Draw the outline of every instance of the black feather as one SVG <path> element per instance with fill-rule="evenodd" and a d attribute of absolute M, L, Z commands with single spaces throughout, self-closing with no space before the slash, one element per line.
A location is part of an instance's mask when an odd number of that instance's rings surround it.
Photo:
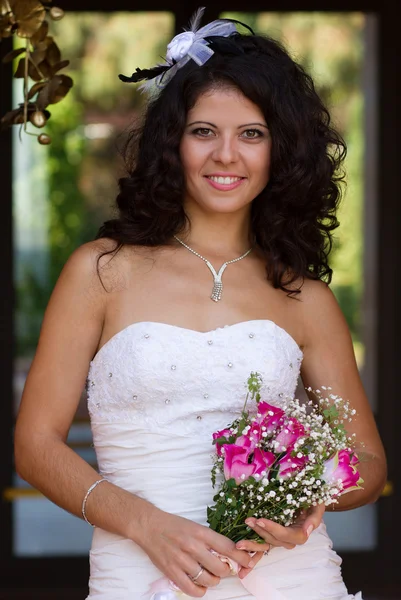
<path fill-rule="evenodd" d="M 159 65 L 152 68 L 146 69 L 142 69 L 136 68 L 136 70 L 130 77 L 124 76 L 126 75 L 119 74 L 119 79 L 124 82 L 131 82 L 135 83 L 140 81 L 152 79 L 166 72 L 171 67 L 168 65 Z"/>
<path fill-rule="evenodd" d="M 251 27 L 244 23 L 238 20 L 234 19 L 223 19 L 224 21 L 228 21 L 244 27 L 249 30 L 249 32 L 253 35 L 255 35 L 255 33 L 253 29 Z"/>
<path fill-rule="evenodd" d="M 206 37 L 207 42 L 211 49 L 222 55 L 240 55 L 244 53 L 244 49 L 235 44 L 235 35 L 230 37 L 214 36 Z"/>

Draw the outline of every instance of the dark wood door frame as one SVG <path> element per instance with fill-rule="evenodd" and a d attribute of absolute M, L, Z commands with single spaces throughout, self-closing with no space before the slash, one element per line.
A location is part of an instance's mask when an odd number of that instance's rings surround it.
<path fill-rule="evenodd" d="M 400 570 L 396 561 L 396 549 L 401 538 L 401 521 L 397 510 L 401 503 L 399 483 L 401 479 L 398 442 L 401 411 L 398 396 L 398 378 L 401 372 L 401 327 L 400 323 L 401 289 L 399 284 L 401 256 L 401 171 L 399 157 L 400 124 L 397 120 L 396 88 L 400 81 L 398 58 L 400 54 L 400 37 L 397 20 L 389 4 L 378 0 L 328 0 L 325 4 L 325 11 L 373 11 L 379 16 L 379 54 L 378 61 L 379 101 L 378 260 L 379 266 L 377 296 L 378 316 L 377 330 L 378 350 L 377 378 L 378 424 L 386 445 L 389 467 L 389 477 L 394 487 L 393 495 L 378 500 L 379 524 L 379 543 L 377 552 L 343 554 L 343 572 L 351 591 L 361 589 L 377 590 L 385 597 L 386 586 L 396 594 L 400 589 Z M 2 292 L 0 296 L 0 375 L 1 387 L 0 452 L 0 489 L 11 486 L 13 470 L 12 437 L 13 424 L 12 401 L 13 343 L 13 312 L 14 302 L 13 281 L 12 196 L 12 178 L 11 133 L 7 131 L 0 134 L 0 164 L 2 231 L 0 237 L 0 253 L 2 261 Z M 55 587 L 86 588 L 89 561 L 85 558 L 57 558 L 17 559 L 12 557 L 12 507 L 0 497 L 0 587 L 16 588 L 27 587 Z M 198 3 L 173 0 L 167 4 L 159 0 L 140 0 L 135 3 L 136 11 L 167 10 L 176 14 L 177 32 L 188 22 L 189 18 L 198 7 Z M 101 11 L 105 12 L 131 10 L 132 2 L 116 0 L 112 5 L 101 0 L 69 0 L 65 7 L 68 11 Z M 2 66 L 0 70 L 0 115 L 11 109 L 11 66 Z M 244 4 L 238 0 L 217 2 L 207 8 L 206 21 L 215 18 L 224 10 L 244 10 Z M 287 0 L 285 11 L 322 11 L 320 0 Z M 284 11 L 281 0 L 271 0 L 268 5 L 260 0 L 254 0 L 247 3 L 247 11 Z M 7 39 L 0 47 L 0 55 L 4 55 L 12 45 Z"/>

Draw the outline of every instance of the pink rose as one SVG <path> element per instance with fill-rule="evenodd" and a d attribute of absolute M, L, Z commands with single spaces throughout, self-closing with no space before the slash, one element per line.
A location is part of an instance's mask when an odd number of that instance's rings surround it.
<path fill-rule="evenodd" d="M 233 444 L 223 444 L 224 452 L 224 473 L 226 480 L 234 478 L 237 484 L 238 484 L 252 476 L 255 468 L 254 465 L 248 464 L 248 458 L 250 453 L 249 449 Z"/>
<path fill-rule="evenodd" d="M 230 437 L 231 433 L 230 429 L 224 429 L 213 433 L 213 440 L 216 440 L 221 437 L 225 437 L 227 439 Z M 216 444 L 218 443 L 215 444 L 216 448 L 216 452 L 220 457 L 222 453 L 221 450 L 222 444 Z"/>
<path fill-rule="evenodd" d="M 234 478 L 237 485 L 255 475 L 260 474 L 264 471 L 268 472 L 276 457 L 273 453 L 264 451 L 259 448 L 254 449 L 252 460 L 249 464 L 248 460 L 252 453 L 252 449 L 234 444 L 224 444 L 224 473 L 226 480 Z"/>
<path fill-rule="evenodd" d="M 246 445 L 248 448 L 248 444 L 254 448 L 257 446 L 262 439 L 262 433 L 261 425 L 255 420 L 248 425 L 250 425 L 247 433 L 239 437 L 236 441 L 237 444 L 240 443 L 240 445 Z M 246 437 L 250 442 L 244 441 Z"/>
<path fill-rule="evenodd" d="M 340 495 L 354 490 L 361 489 L 361 484 L 364 482 L 356 468 L 358 461 L 356 455 L 345 450 L 340 450 L 330 459 L 324 463 L 324 471 L 322 477 L 322 479 L 327 483 L 337 484 L 340 480 L 341 490 Z"/>
<path fill-rule="evenodd" d="M 259 419 L 262 426 L 266 427 L 266 432 L 270 434 L 278 427 L 282 424 L 282 421 L 285 414 L 283 410 L 275 406 L 271 405 L 263 401 L 258 404 L 258 413 L 263 416 Z"/>
<path fill-rule="evenodd" d="M 266 471 L 266 477 L 268 474 L 268 472 L 274 463 L 276 459 L 275 454 L 271 452 L 267 452 L 259 448 L 257 448 L 254 452 L 253 460 L 252 460 L 251 464 L 253 464 L 255 468 L 253 475 L 262 475 L 263 472 Z"/>
<path fill-rule="evenodd" d="M 345 462 L 349 461 L 349 465 L 350 464 L 355 466 L 359 464 L 359 460 L 357 456 L 354 452 L 350 452 L 346 450 L 340 450 L 338 454 L 339 454 L 339 460 Z"/>
<path fill-rule="evenodd" d="M 254 439 L 253 439 L 248 435 L 241 435 L 241 436 L 237 438 L 235 444 L 248 450 L 248 455 L 255 447 L 256 449 L 256 444 L 258 440 Z"/>
<path fill-rule="evenodd" d="M 292 476 L 304 467 L 308 460 L 308 456 L 303 456 L 300 458 L 296 456 L 295 457 L 291 456 L 292 450 L 283 457 L 278 461 L 279 467 L 278 476 L 284 479 L 288 478 Z"/>
<path fill-rule="evenodd" d="M 298 420 L 294 418 L 290 418 L 284 423 L 283 427 L 274 440 L 279 443 L 275 447 L 276 452 L 288 451 L 293 448 L 297 440 L 301 438 L 305 435 L 306 431 L 304 427 Z"/>

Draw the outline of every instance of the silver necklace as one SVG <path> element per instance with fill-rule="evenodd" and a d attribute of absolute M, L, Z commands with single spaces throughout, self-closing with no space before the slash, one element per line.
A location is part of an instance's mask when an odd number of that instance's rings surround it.
<path fill-rule="evenodd" d="M 175 235 L 173 237 L 181 244 L 191 252 L 195 255 L 203 260 L 206 264 L 210 270 L 212 274 L 214 279 L 214 283 L 211 296 L 210 297 L 213 301 L 217 302 L 221 299 L 223 286 L 222 281 L 222 275 L 228 264 L 236 262 L 244 258 L 252 251 L 252 247 L 246 252 L 241 256 L 232 260 L 227 261 L 222 265 L 217 273 L 212 264 L 205 258 L 186 244 Z"/>

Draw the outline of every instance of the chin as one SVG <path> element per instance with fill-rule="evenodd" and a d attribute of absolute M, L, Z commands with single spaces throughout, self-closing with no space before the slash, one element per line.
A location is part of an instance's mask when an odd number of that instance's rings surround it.
<path fill-rule="evenodd" d="M 202 208 L 208 212 L 212 213 L 229 214 L 237 212 L 246 210 L 247 207 L 250 206 L 251 202 L 240 202 L 221 201 L 217 201 L 212 203 L 198 203 Z"/>

